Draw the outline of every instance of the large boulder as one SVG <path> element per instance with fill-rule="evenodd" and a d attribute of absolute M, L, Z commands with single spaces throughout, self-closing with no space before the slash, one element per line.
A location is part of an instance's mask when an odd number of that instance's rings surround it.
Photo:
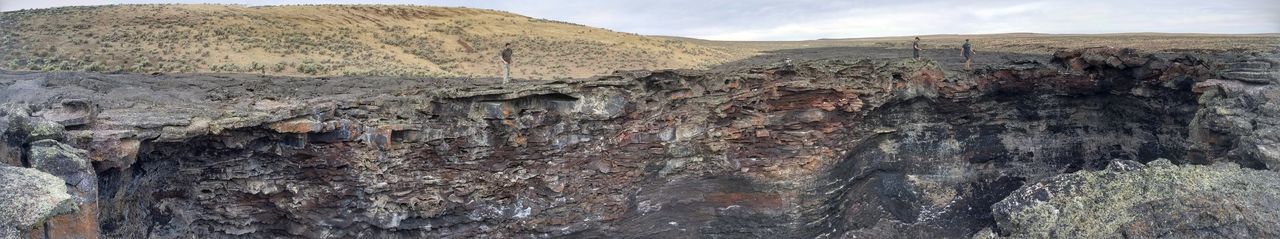
<path fill-rule="evenodd" d="M 0 238 L 17 238 L 25 232 L 41 224 L 47 219 L 56 215 L 73 212 L 77 209 L 75 205 L 67 191 L 64 181 L 57 177 L 34 169 L 6 166 L 0 165 L 0 187 Z"/>
<path fill-rule="evenodd" d="M 97 199 L 98 189 L 97 178 L 93 167 L 86 155 L 86 151 L 52 140 L 47 139 L 31 143 L 29 163 L 34 168 L 49 173 L 62 179 L 68 187 L 66 192 L 71 195 L 72 199 L 79 208 L 76 213 L 51 217 L 45 228 L 48 236 L 54 238 L 97 238 Z"/>
<path fill-rule="evenodd" d="M 23 149 L 22 146 L 26 141 L 32 125 L 30 114 L 26 107 L 14 104 L 0 104 L 0 165 L 17 166 L 22 166 L 21 157 Z"/>
<path fill-rule="evenodd" d="M 93 167 L 85 156 L 87 152 L 62 143 L 57 141 L 46 139 L 30 143 L 29 162 L 32 167 L 59 177 L 65 180 L 68 185 L 87 186 L 92 186 L 96 185 L 96 180 L 93 176 Z"/>
<path fill-rule="evenodd" d="M 1218 237 L 1233 238 L 1276 238 L 1280 235 L 1280 196 L 1280 172 L 1242 168 L 1232 163 L 1222 163 L 1209 166 L 1189 165 L 1176 167 L 1167 160 L 1160 159 L 1144 165 L 1131 161 L 1117 161 L 1103 171 L 1081 172 L 1060 175 L 1038 182 L 1027 184 L 993 206 L 993 213 L 1000 235 L 1016 238 L 1047 238 L 1070 237 L 1093 238 L 1152 238 L 1157 237 L 1190 238 Z"/>
<path fill-rule="evenodd" d="M 31 117 L 28 109 L 24 106 L 13 104 L 0 105 L 0 165 L 19 166 L 23 166 L 21 161 L 23 146 L 28 143 L 47 139 L 58 140 L 63 139 L 65 132 L 64 126 L 54 121 L 38 117 Z"/>
<path fill-rule="evenodd" d="M 60 140 L 64 137 L 65 130 L 63 126 L 53 121 L 45 119 L 40 119 L 32 122 L 30 126 L 31 130 L 28 134 L 27 142 L 33 142 L 43 140 Z"/>

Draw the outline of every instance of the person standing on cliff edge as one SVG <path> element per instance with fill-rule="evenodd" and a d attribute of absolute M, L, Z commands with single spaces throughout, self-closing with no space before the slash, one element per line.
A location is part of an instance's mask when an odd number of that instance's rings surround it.
<path fill-rule="evenodd" d="M 973 52 L 969 39 L 965 39 L 965 42 L 962 46 L 962 54 L 965 59 L 965 69 L 967 70 L 971 70 L 971 65 Z"/>
<path fill-rule="evenodd" d="M 914 59 L 919 60 L 920 58 L 921 48 L 919 45 L 920 39 L 919 37 L 915 37 L 914 41 L 912 42 L 913 54 Z"/>
<path fill-rule="evenodd" d="M 500 57 L 502 62 L 503 68 L 503 79 L 502 83 L 507 84 L 510 80 L 511 76 L 510 67 L 513 62 L 512 59 L 513 50 L 511 48 L 511 43 L 506 43 L 503 49 L 500 53 Z"/>

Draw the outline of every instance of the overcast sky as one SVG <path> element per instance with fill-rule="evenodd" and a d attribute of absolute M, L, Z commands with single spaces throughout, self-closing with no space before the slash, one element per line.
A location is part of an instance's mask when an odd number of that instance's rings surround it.
<path fill-rule="evenodd" d="M 1171 32 L 1176 33 L 1280 33 L 1280 0 L 1098 0 L 974 0 L 960 1 L 926 0 L 909 1 L 883 0 L 844 1 L 824 0 L 654 0 L 632 1 L 518 0 L 498 1 L 451 0 L 412 1 L 408 0 L 58 0 L 0 0 L 0 11 L 73 5 L 93 5 L 127 3 L 214 3 L 258 5 L 317 3 L 368 4 L 406 4 L 471 7 L 503 10 L 533 17 L 559 20 L 638 34 L 683 36 L 719 40 L 785 40 L 938 34 L 970 34 L 1015 32 L 1066 33 Z"/>

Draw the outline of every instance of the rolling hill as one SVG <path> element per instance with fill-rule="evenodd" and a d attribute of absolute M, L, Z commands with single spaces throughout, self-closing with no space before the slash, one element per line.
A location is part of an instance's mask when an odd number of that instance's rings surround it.
<path fill-rule="evenodd" d="M 532 18 L 499 11 L 465 8 L 371 5 L 318 5 L 251 7 L 235 5 L 112 5 L 28 10 L 0 13 L 0 67 L 11 70 L 129 72 L 235 72 L 288 75 L 495 76 L 498 71 L 496 55 L 504 43 L 514 43 L 517 58 L 512 72 L 519 78 L 584 77 L 623 69 L 698 68 L 742 57 L 749 53 L 694 44 L 683 41 L 643 36 L 561 22 Z"/>
<path fill-rule="evenodd" d="M 705 68 L 775 50 L 823 47 L 879 47 L 906 50 L 911 45 L 909 36 L 795 41 L 715 41 L 681 37 L 639 35 L 557 21 L 532 18 L 501 11 L 465 8 L 397 5 L 293 5 L 289 6 L 195 5 L 166 4 L 162 5 L 118 5 L 41 9 L 0 12 L 0 69 L 26 71 L 71 71 L 161 73 L 179 72 L 196 73 L 218 72 L 302 76 L 489 77 L 500 75 L 497 54 L 504 43 L 515 43 L 516 60 L 512 71 L 517 79 L 577 78 L 634 69 Z M 957 49 L 964 38 L 973 38 L 976 50 L 1044 54 L 1065 49 L 1106 46 L 1134 48 L 1149 52 L 1275 51 L 1280 44 L 1280 34 L 1229 35 L 1142 33 L 1084 35 L 1013 33 L 978 35 L 925 35 L 921 46 L 927 49 Z"/>

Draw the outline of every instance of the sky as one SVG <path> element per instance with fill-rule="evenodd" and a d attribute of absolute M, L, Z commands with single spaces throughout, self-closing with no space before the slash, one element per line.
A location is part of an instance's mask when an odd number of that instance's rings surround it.
<path fill-rule="evenodd" d="M 501 10 L 532 17 L 557 20 L 631 33 L 691 37 L 716 40 L 790 40 L 943 34 L 976 34 L 1022 32 L 1076 34 L 1142 32 L 1197 33 L 1280 33 L 1280 0 L 969 0 L 963 1 L 929 0 L 904 1 L 896 0 L 867 0 L 849 1 L 827 0 L 657 0 L 623 1 L 579 0 L 509 0 L 503 1 L 455 0 L 166 0 L 0 0 L 0 11 L 75 5 L 131 4 L 136 3 L 207 3 L 240 4 L 253 6 L 291 4 L 403 4 L 442 6 L 460 6 Z"/>

